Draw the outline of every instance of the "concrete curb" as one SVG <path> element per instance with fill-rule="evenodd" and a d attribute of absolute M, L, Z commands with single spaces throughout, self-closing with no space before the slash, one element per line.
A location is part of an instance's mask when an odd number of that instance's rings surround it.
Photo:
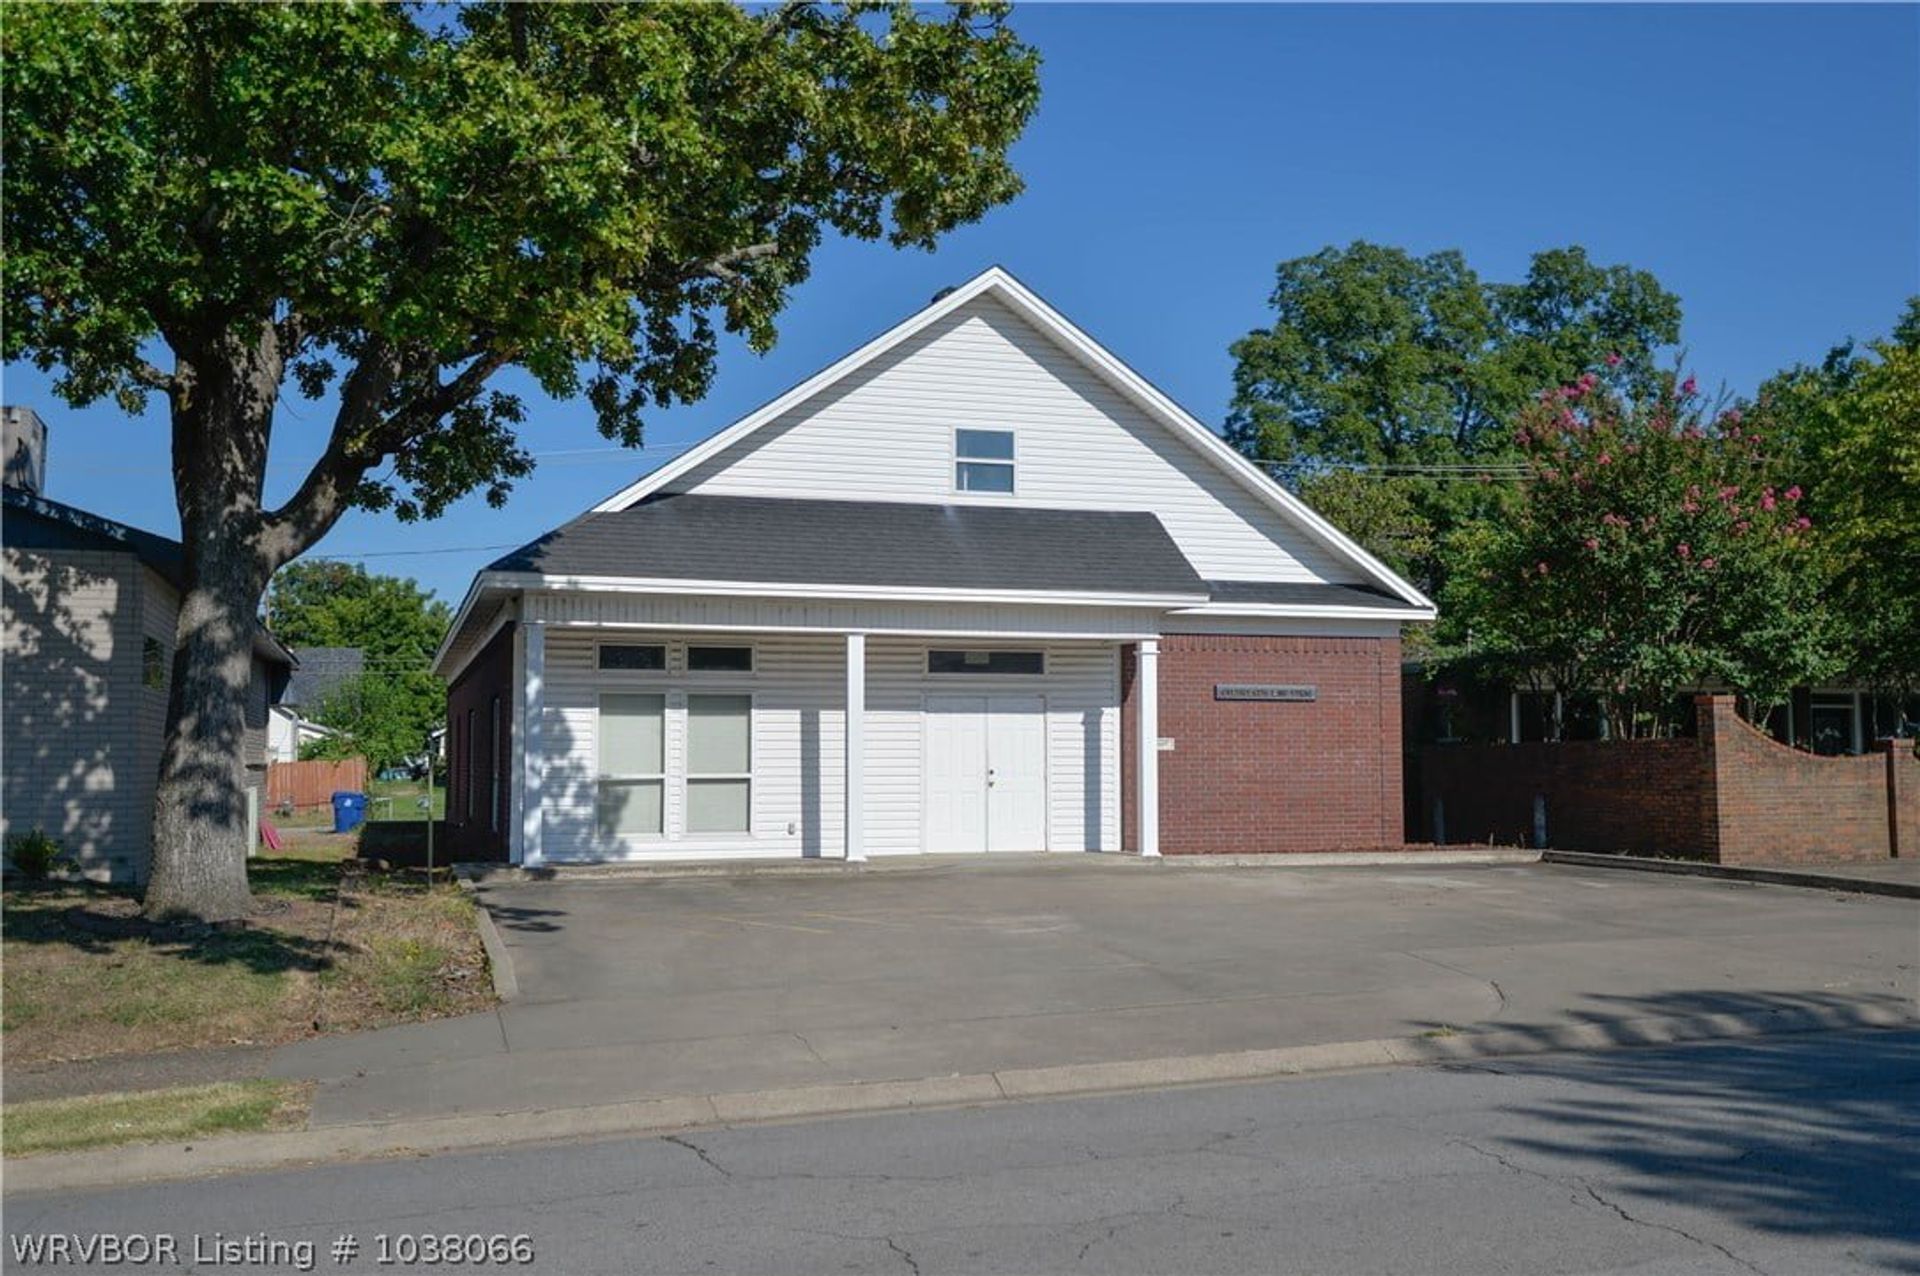
<path fill-rule="evenodd" d="M 468 894 L 475 905 L 479 935 L 487 958 L 494 991 L 497 998 L 503 1002 L 514 1001 L 519 995 L 517 976 L 505 944 L 483 900 L 479 896 L 474 883 L 465 876 L 455 874 L 460 889 Z"/>
<path fill-rule="evenodd" d="M 1902 882 L 1811 871 L 1788 870 L 1609 854 L 1547 850 L 1539 855 L 1543 862 L 1573 866 L 1609 868 L 1701 877 L 1915 899 L 1920 899 L 1920 882 Z"/>
<path fill-rule="evenodd" d="M 1093 1095 L 1175 1086 L 1278 1079 L 1401 1065 L 1427 1065 L 1558 1052 L 1653 1046 L 1778 1034 L 1913 1026 L 1916 1016 L 1905 1008 L 1866 1005 L 1574 1023 L 1126 1061 L 1062 1065 L 930 1078 L 777 1088 L 745 1093 L 676 1096 L 604 1105 L 353 1125 L 279 1134 L 223 1136 L 190 1144 L 151 1144 L 6 1161 L 7 1188 L 15 1192 L 38 1192 L 190 1178 L 339 1161 L 353 1161 L 593 1137 L 658 1135 L 702 1127 Z"/>

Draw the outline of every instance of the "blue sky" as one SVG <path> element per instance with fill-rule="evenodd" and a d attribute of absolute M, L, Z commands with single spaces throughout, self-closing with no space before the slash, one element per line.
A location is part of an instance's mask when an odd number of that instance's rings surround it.
<path fill-rule="evenodd" d="M 1538 248 L 1581 243 L 1600 260 L 1648 268 L 1684 300 L 1689 361 L 1704 383 L 1746 392 L 1783 364 L 1815 359 L 1840 338 L 1883 334 L 1920 282 L 1920 8 L 1905 6 L 1106 7 L 1027 4 L 1013 21 L 1046 57 L 1040 113 L 1015 153 L 1028 193 L 928 254 L 866 244 L 828 243 L 783 320 L 781 344 L 766 357 L 727 347 L 714 393 L 702 403 L 652 416 L 644 454 L 609 452 L 582 403 L 553 403 L 531 390 L 530 444 L 544 461 L 502 512 L 471 500 L 432 524 L 350 514 L 316 550 L 417 579 L 455 602 L 494 547 L 529 540 L 891 325 L 940 289 L 1000 262 L 1199 416 L 1218 425 L 1230 395 L 1229 343 L 1261 322 L 1276 262 L 1363 237 L 1421 252 L 1456 246 L 1485 278 L 1516 278 Z M 8 367 L 5 400 L 37 406 L 51 425 L 48 496 L 174 535 L 164 413 L 132 423 L 108 403 L 77 411 L 56 402 L 37 370 Z M 317 451 L 330 407 L 291 398 L 278 423 L 268 496 L 284 497 Z"/>

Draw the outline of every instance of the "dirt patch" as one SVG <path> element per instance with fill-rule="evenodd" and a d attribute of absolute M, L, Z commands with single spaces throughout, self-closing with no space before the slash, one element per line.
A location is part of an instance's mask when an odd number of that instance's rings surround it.
<path fill-rule="evenodd" d="M 138 900 L 124 892 L 73 884 L 7 891 L 4 896 L 4 1011 L 0 1024 L 8 1063 L 28 1064 L 218 1046 L 279 1043 L 320 1032 L 357 1030 L 484 1009 L 494 1001 L 470 900 L 455 887 L 362 872 L 345 862 L 262 857 L 251 866 L 257 909 L 246 920 L 217 926 L 153 924 L 140 917 Z"/>

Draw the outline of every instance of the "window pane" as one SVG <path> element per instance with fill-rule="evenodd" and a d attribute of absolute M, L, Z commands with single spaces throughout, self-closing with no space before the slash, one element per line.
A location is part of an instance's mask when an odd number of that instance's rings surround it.
<path fill-rule="evenodd" d="M 1014 457 L 1014 437 L 1012 432 L 969 429 L 959 429 L 956 435 L 956 455 L 964 459 L 1013 461 Z"/>
<path fill-rule="evenodd" d="M 749 646 L 689 646 L 688 651 L 688 669 L 695 672 L 717 671 L 734 672 L 751 672 L 753 668 L 753 649 Z"/>
<path fill-rule="evenodd" d="M 749 832 L 750 781 L 742 780 L 689 780 L 687 791 L 687 829 L 690 833 L 711 832 Z"/>
<path fill-rule="evenodd" d="M 641 775 L 660 774 L 664 769 L 663 731 L 664 696 L 660 694 L 605 695 L 600 702 L 600 770 L 603 775 Z"/>
<path fill-rule="evenodd" d="M 750 771 L 750 736 L 751 698 L 743 695 L 688 695 L 688 756 L 687 771 L 689 775 L 744 774 Z"/>
<path fill-rule="evenodd" d="M 602 781 L 598 785 L 598 828 L 603 838 L 628 835 L 659 834 L 663 831 L 663 780 L 629 781 Z"/>
<path fill-rule="evenodd" d="M 928 652 L 928 672 L 936 674 L 993 674 L 1038 675 L 1044 671 L 1044 657 L 1041 651 L 934 650 Z"/>
<path fill-rule="evenodd" d="M 1012 465 L 997 463 L 961 462 L 957 465 L 956 486 L 959 491 L 974 491 L 998 493 L 1012 493 L 1014 489 L 1014 471 Z"/>
<path fill-rule="evenodd" d="M 660 645 L 604 644 L 598 648 L 598 667 L 603 670 L 629 671 L 634 670 L 663 670 L 665 666 L 665 647 Z"/>

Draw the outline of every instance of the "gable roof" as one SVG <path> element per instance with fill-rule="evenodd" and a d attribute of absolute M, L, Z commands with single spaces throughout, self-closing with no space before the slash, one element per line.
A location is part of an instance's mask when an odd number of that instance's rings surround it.
<path fill-rule="evenodd" d="M 1351 564 L 1402 607 L 1432 613 L 1434 603 L 1260 470 L 1217 435 L 1000 267 L 994 265 L 965 283 L 938 296 L 932 303 L 865 345 L 594 506 L 592 515 L 625 511 L 839 381 L 850 376 L 916 334 L 979 297 L 989 295 L 1002 302 L 1129 400 L 1252 492 L 1339 559 Z"/>
<path fill-rule="evenodd" d="M 1152 513 L 1138 512 L 723 496 L 693 494 L 653 496 L 625 509 L 588 514 L 495 561 L 487 571 L 539 574 L 544 577 L 615 577 L 747 583 L 1011 592 L 1048 591 L 1204 599 L 1209 591 Z"/>

